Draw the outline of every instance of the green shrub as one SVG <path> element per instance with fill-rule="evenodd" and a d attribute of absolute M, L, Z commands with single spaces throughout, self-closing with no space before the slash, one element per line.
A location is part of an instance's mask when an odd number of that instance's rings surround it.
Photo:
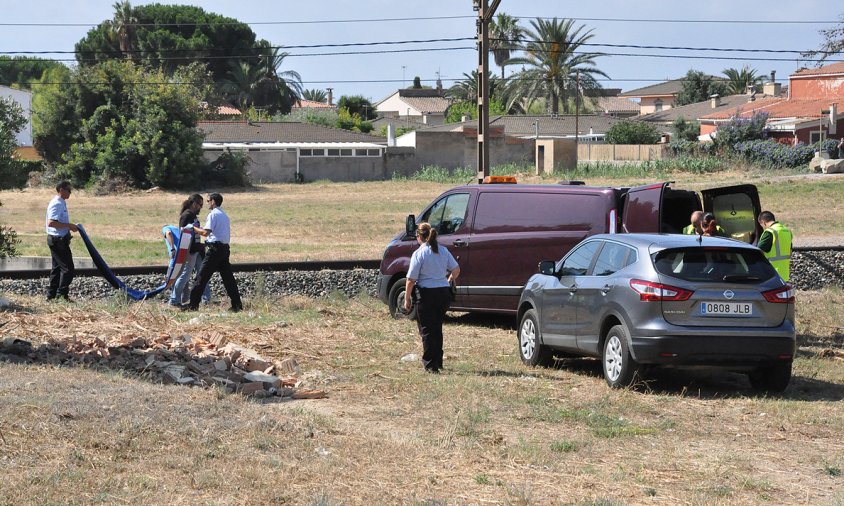
<path fill-rule="evenodd" d="M 247 152 L 241 151 L 233 151 L 227 148 L 217 159 L 209 164 L 203 172 L 202 182 L 204 186 L 249 186 L 250 184 L 248 173 L 246 168 L 250 160 Z"/>
<path fill-rule="evenodd" d="M 628 120 L 623 120 L 611 126 L 607 133 L 605 139 L 608 144 L 654 144 L 660 141 L 661 135 L 658 129 L 653 124 L 636 121 Z"/>

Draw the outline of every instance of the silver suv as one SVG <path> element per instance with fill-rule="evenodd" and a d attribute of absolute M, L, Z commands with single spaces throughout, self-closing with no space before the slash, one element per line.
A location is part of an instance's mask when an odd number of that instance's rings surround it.
<path fill-rule="evenodd" d="M 519 306 L 519 350 L 522 361 L 529 365 L 548 365 L 555 354 L 601 357 L 606 382 L 613 387 L 626 387 L 644 376 L 645 366 L 714 366 L 747 373 L 754 389 L 781 392 L 788 386 L 796 347 L 793 288 L 782 280 L 758 248 L 737 241 L 712 237 L 654 234 L 601 234 L 584 240 L 559 261 L 540 261 L 540 273 L 532 276 L 524 287 Z"/>

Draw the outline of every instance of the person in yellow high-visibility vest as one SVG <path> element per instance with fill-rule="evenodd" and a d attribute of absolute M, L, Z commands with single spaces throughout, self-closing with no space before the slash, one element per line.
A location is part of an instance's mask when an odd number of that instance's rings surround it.
<path fill-rule="evenodd" d="M 683 229 L 682 233 L 687 235 L 700 234 L 702 233 L 701 227 L 701 223 L 704 215 L 703 211 L 694 211 L 691 215 L 690 220 L 690 224 Z"/>
<path fill-rule="evenodd" d="M 792 235 L 791 231 L 777 221 L 773 213 L 769 211 L 764 211 L 759 215 L 758 222 L 764 229 L 756 246 L 761 249 L 772 265 L 786 283 L 790 280 L 790 264 L 792 248 Z"/>

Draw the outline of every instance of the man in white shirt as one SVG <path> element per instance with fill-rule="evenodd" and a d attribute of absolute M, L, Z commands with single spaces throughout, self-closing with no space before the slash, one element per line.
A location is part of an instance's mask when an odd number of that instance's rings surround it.
<path fill-rule="evenodd" d="M 48 301 L 58 298 L 69 300 L 69 287 L 74 276 L 75 270 L 72 254 L 70 247 L 71 232 L 79 232 L 75 224 L 70 223 L 66 202 L 70 197 L 72 190 L 71 184 L 67 181 L 62 181 L 55 186 L 57 194 L 49 203 L 46 214 L 46 221 L 47 243 L 51 253 L 52 265 L 49 277 L 49 283 L 46 297 Z"/>
<path fill-rule="evenodd" d="M 230 262 L 230 219 L 222 209 L 223 196 L 218 193 L 211 193 L 207 201 L 210 210 L 203 228 L 195 228 L 195 232 L 206 237 L 207 252 L 200 268 L 196 275 L 190 295 L 190 301 L 186 309 L 191 310 L 197 310 L 203 293 L 214 272 L 219 272 L 227 293 L 231 300 L 231 306 L 230 311 L 239 312 L 243 308 L 237 284 L 233 274 Z"/>

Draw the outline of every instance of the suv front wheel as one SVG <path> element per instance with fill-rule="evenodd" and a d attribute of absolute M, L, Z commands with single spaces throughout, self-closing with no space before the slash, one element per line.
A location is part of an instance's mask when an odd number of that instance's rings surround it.
<path fill-rule="evenodd" d="M 518 333 L 519 347 L 519 352 L 521 360 L 527 365 L 532 366 L 545 366 L 551 364 L 553 357 L 552 351 L 542 343 L 541 334 L 539 328 L 537 315 L 535 309 L 530 309 L 525 312 L 521 320 Z"/>

